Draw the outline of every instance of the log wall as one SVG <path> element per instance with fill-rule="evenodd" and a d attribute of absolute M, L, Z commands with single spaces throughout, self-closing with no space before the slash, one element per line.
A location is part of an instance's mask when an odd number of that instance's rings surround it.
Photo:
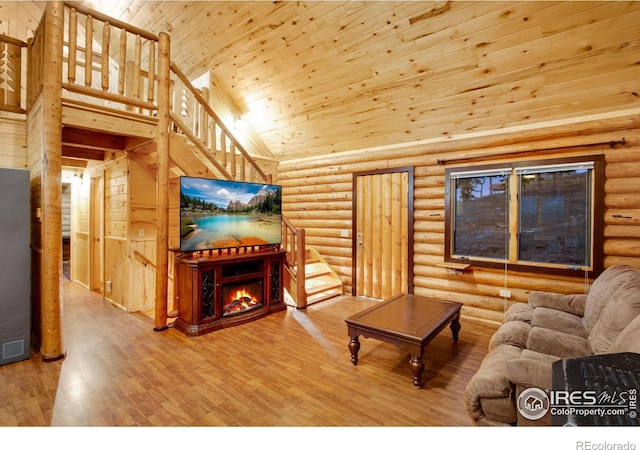
<path fill-rule="evenodd" d="M 526 159 L 595 154 L 605 154 L 605 224 L 604 267 L 622 263 L 640 267 L 640 184 L 637 175 L 640 171 L 640 120 L 636 115 L 593 120 L 571 125 L 558 125 L 547 128 L 470 137 L 466 139 L 444 140 L 401 147 L 389 147 L 350 152 L 325 158 L 304 159 L 279 163 L 278 181 L 283 187 L 283 213 L 294 225 L 306 229 L 307 244 L 316 247 L 342 277 L 349 291 L 353 283 L 352 276 L 351 240 L 352 230 L 352 173 L 361 171 L 413 165 L 415 169 L 414 293 L 442 299 L 464 302 L 463 314 L 474 319 L 493 322 L 501 321 L 505 309 L 513 302 L 526 302 L 530 290 L 553 290 L 559 292 L 585 292 L 589 284 L 582 278 L 547 276 L 518 272 L 472 267 L 461 274 L 440 266 L 444 257 L 444 168 L 456 163 L 456 159 L 474 157 L 477 164 L 520 158 Z M 622 148 L 591 144 L 622 139 L 627 141 Z M 499 296 L 500 289 L 509 289 L 513 297 L 508 301 Z M 439 164 L 438 160 L 447 160 L 447 164 Z"/>

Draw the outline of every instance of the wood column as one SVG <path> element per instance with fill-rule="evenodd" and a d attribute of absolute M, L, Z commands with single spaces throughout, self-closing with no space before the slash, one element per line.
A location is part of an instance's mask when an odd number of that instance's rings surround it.
<path fill-rule="evenodd" d="M 170 37 L 165 33 L 161 33 L 159 37 L 158 54 L 158 99 L 157 152 L 157 180 L 156 184 L 157 206 L 156 275 L 155 306 L 155 317 L 154 330 L 159 331 L 167 329 L 168 279 L 168 236 L 169 220 L 168 216 L 169 206 L 169 182 L 170 102 Z"/>
<path fill-rule="evenodd" d="M 63 2 L 46 2 L 45 18 L 46 22 L 44 44 L 43 104 L 42 169 L 42 253 L 40 272 L 41 286 L 41 353 L 44 361 L 54 361 L 65 357 L 62 336 L 62 185 L 61 181 L 62 157 L 62 104 L 61 100 L 62 86 L 63 37 L 64 30 Z"/>

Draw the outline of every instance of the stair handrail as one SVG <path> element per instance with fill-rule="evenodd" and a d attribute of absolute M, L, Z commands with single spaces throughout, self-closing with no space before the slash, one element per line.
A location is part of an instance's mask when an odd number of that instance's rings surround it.
<path fill-rule="evenodd" d="M 220 118 L 213 110 L 206 99 L 202 95 L 199 89 L 195 88 L 188 78 L 184 74 L 175 63 L 171 62 L 170 69 L 180 80 L 193 96 L 200 106 L 212 120 L 215 127 L 219 128 L 225 137 L 225 141 L 229 138 L 231 145 L 231 151 L 238 150 L 255 171 L 261 176 L 263 181 L 267 182 L 271 180 L 264 172 L 249 153 L 245 150 L 244 146 L 240 143 Z M 190 133 L 189 139 L 196 145 L 199 140 L 195 137 L 195 133 Z M 215 152 L 211 154 L 215 159 Z M 223 152 L 227 149 L 221 148 Z"/>
<path fill-rule="evenodd" d="M 305 257 L 306 253 L 305 230 L 304 228 L 297 229 L 285 216 L 282 217 L 283 231 L 283 246 L 287 253 L 285 260 L 285 265 L 296 280 L 296 286 L 295 299 L 299 309 L 306 307 L 307 302 L 305 284 Z"/>

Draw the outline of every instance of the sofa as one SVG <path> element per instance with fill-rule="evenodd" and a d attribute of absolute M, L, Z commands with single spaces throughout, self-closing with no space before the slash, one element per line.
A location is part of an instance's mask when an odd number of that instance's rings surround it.
<path fill-rule="evenodd" d="M 533 387 L 549 392 L 552 388 L 552 364 L 558 360 L 593 355 L 628 352 L 640 353 L 640 269 L 623 265 L 616 265 L 605 270 L 594 280 L 587 294 L 565 294 L 536 291 L 530 292 L 527 303 L 515 303 L 506 310 L 502 324 L 490 339 L 489 350 L 477 371 L 467 385 L 464 394 L 464 404 L 473 424 L 481 426 L 550 425 L 551 419 L 549 411 L 542 419 L 530 420 L 521 415 L 516 406 L 516 401 L 523 390 Z"/>

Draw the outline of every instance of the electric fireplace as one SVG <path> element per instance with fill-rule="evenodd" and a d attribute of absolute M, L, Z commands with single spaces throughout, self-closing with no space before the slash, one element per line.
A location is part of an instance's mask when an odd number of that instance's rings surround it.
<path fill-rule="evenodd" d="M 242 324 L 285 309 L 283 284 L 283 263 L 286 252 L 280 249 L 261 251 L 229 251 L 225 253 L 205 252 L 184 254 L 176 258 L 175 281 L 176 299 L 178 303 L 178 317 L 174 323 L 174 327 L 189 336 L 197 336 L 226 327 Z"/>
<path fill-rule="evenodd" d="M 263 306 L 262 300 L 263 294 L 263 284 L 262 280 L 244 282 L 230 283 L 222 286 L 223 316 L 224 317 L 236 314 L 241 314 Z"/>

